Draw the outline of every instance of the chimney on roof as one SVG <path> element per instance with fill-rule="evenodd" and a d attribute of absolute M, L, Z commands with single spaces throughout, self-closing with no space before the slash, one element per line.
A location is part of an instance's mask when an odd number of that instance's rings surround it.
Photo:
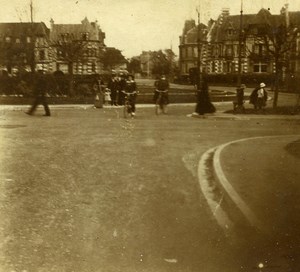
<path fill-rule="evenodd" d="M 230 15 L 230 9 L 228 8 L 222 8 L 221 13 L 218 19 L 218 23 L 221 25 L 223 23 L 224 19 Z"/>
<path fill-rule="evenodd" d="M 230 9 L 228 8 L 222 8 L 221 13 L 222 16 L 225 17 L 229 16 L 230 14 Z"/>
<path fill-rule="evenodd" d="M 196 25 L 195 20 L 191 19 L 193 20 L 186 20 L 185 23 L 183 31 L 183 35 L 185 35 L 189 30 L 193 29 Z"/>
<path fill-rule="evenodd" d="M 288 9 L 289 5 L 287 2 L 285 5 L 285 15 L 286 23 L 286 27 L 289 27 L 289 7 Z"/>
<path fill-rule="evenodd" d="M 54 21 L 53 18 L 51 18 L 50 23 L 50 29 L 52 30 L 54 25 Z"/>

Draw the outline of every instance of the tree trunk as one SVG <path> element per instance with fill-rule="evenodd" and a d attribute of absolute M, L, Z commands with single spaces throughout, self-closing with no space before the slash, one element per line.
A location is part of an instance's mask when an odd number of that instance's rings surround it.
<path fill-rule="evenodd" d="M 73 66 L 73 62 L 69 62 L 68 68 L 69 76 L 69 94 L 70 96 L 74 96 L 74 79 Z"/>
<path fill-rule="evenodd" d="M 273 108 L 276 108 L 277 107 L 279 91 L 279 87 L 281 74 L 281 66 L 280 66 L 278 58 L 275 59 L 276 71 L 275 86 L 274 95 L 273 104 Z"/>

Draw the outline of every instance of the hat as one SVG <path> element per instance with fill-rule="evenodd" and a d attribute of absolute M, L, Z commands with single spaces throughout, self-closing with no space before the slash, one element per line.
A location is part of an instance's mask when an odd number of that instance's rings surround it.
<path fill-rule="evenodd" d="M 260 87 L 262 88 L 267 86 L 263 83 L 260 83 Z"/>

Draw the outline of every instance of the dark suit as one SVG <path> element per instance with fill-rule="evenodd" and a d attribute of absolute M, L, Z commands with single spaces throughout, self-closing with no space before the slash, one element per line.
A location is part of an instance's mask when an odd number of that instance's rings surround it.
<path fill-rule="evenodd" d="M 117 87 L 118 89 L 117 84 L 118 84 L 115 78 L 111 78 L 113 79 L 110 79 L 108 83 L 107 88 L 110 89 L 111 103 L 111 105 L 117 105 Z"/>
<path fill-rule="evenodd" d="M 39 104 L 43 105 L 45 110 L 45 115 L 47 116 L 51 116 L 50 111 L 46 98 L 47 86 L 47 82 L 44 75 L 42 71 L 39 71 L 36 78 L 34 86 L 34 93 L 35 99 L 29 111 L 28 110 L 28 114 L 32 115 L 36 109 Z"/>

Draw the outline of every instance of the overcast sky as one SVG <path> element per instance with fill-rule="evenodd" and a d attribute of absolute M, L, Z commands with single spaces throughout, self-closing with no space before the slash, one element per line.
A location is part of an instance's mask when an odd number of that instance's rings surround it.
<path fill-rule="evenodd" d="M 50 17 L 54 19 L 55 23 L 79 23 L 83 20 L 85 16 L 91 21 L 97 20 L 101 28 L 106 34 L 105 42 L 107 46 L 112 46 L 121 50 L 126 57 L 131 57 L 139 54 L 144 50 L 156 50 L 169 48 L 172 46 L 174 52 L 178 54 L 179 37 L 182 32 L 184 21 L 192 18 L 197 19 L 196 7 L 200 4 L 201 18 L 205 24 L 209 18 L 215 19 L 219 15 L 222 8 L 225 7 L 230 8 L 230 14 L 239 14 L 242 0 L 33 0 L 34 12 L 34 20 L 37 22 L 44 21 L 49 28 Z M 0 22 L 25 22 L 30 20 L 30 11 L 29 6 L 30 0 L 0 0 Z M 244 13 L 257 13 L 261 7 L 270 8 L 271 13 L 276 14 L 288 0 L 243 0 L 243 7 Z M 289 3 L 290 10 L 300 10 L 300 0 L 290 0 Z"/>

